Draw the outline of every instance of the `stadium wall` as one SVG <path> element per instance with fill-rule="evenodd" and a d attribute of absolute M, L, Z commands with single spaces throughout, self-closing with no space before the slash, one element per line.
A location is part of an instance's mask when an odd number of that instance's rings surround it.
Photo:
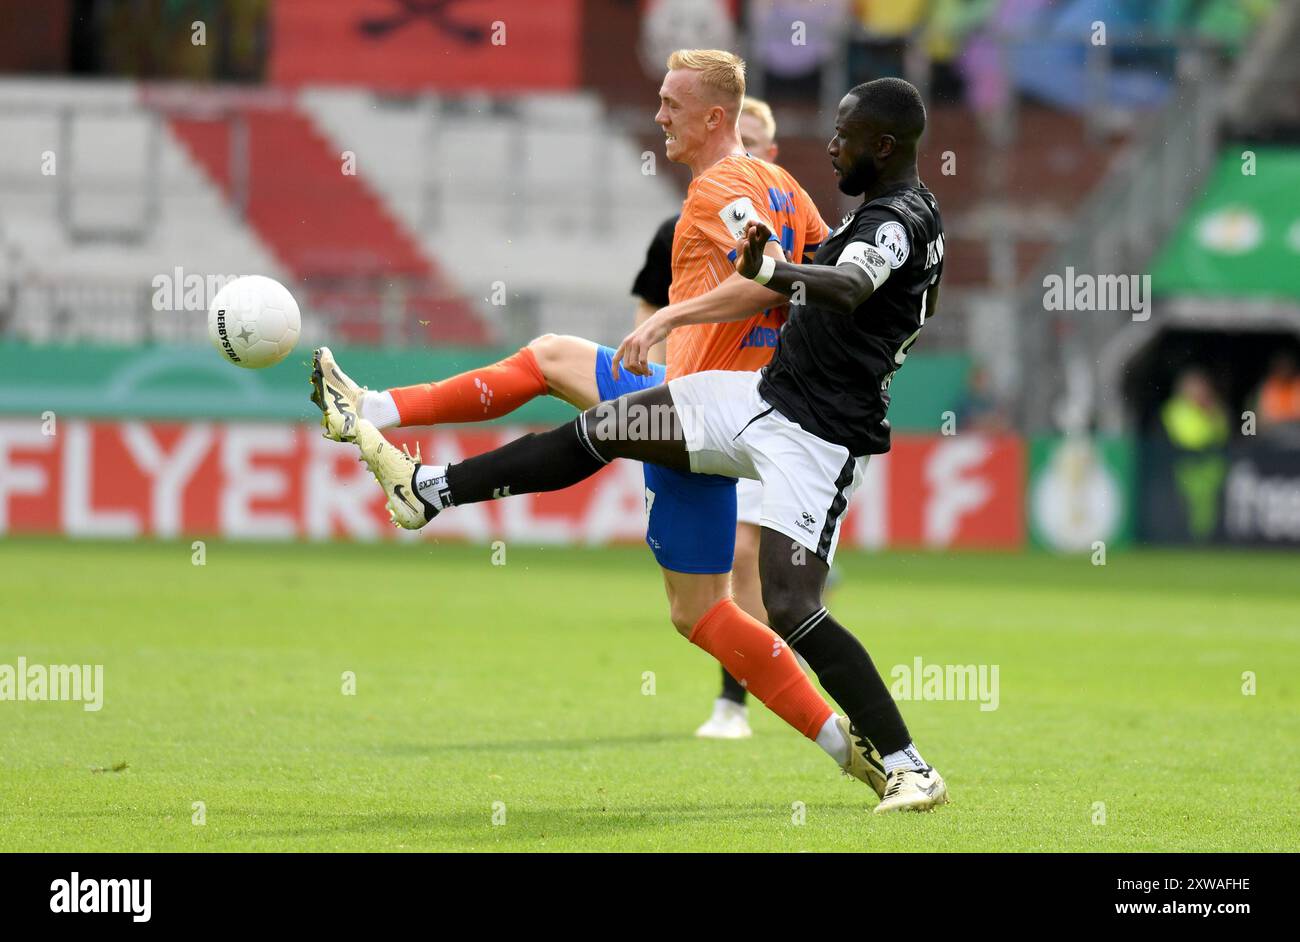
<path fill-rule="evenodd" d="M 317 416 L 307 397 L 307 359 L 297 354 L 276 368 L 256 371 L 233 369 L 205 343 L 126 346 L 35 344 L 0 341 L 0 414 L 36 415 L 50 409 L 61 416 L 109 418 L 230 419 L 314 421 Z M 895 430 L 924 431 L 939 429 L 947 412 L 959 409 L 971 363 L 966 355 L 911 353 L 894 383 L 890 418 Z M 407 385 L 453 375 L 515 353 L 516 347 L 417 347 L 385 348 L 330 345 L 355 377 L 383 377 L 387 386 Z M 572 408 L 558 400 L 541 396 L 510 415 L 510 423 L 556 424 L 574 415 Z"/>

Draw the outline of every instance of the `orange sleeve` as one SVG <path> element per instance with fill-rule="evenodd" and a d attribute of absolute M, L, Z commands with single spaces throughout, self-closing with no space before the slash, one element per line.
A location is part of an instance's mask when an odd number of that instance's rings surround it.
<path fill-rule="evenodd" d="M 754 220 L 762 222 L 771 229 L 772 223 L 766 204 L 766 190 L 756 176 L 738 167 L 729 166 L 707 174 L 697 181 L 694 195 L 687 208 L 693 234 L 706 240 L 726 254 L 733 251 L 748 222 Z"/>

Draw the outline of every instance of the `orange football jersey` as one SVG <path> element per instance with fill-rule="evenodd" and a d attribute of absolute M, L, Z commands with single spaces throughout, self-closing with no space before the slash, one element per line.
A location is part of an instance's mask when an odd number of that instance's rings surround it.
<path fill-rule="evenodd" d="M 813 253 L 830 231 L 809 196 L 786 170 L 748 155 L 731 155 L 719 161 L 691 182 L 674 234 L 669 297 L 673 303 L 707 293 L 734 272 L 735 244 L 750 220 L 764 221 L 790 261 L 801 262 Z M 756 370 L 766 365 L 774 352 L 776 338 L 787 312 L 784 305 L 755 313 L 747 319 L 723 323 L 691 325 L 674 330 L 667 339 L 667 379 L 707 370 Z"/>

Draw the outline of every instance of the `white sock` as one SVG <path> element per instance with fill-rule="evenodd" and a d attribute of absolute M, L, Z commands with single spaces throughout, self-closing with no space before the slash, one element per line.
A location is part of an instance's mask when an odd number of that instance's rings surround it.
<path fill-rule="evenodd" d="M 917 771 L 922 771 L 928 768 L 912 742 L 902 750 L 882 756 L 885 771 L 887 775 L 898 769 L 913 769 Z"/>
<path fill-rule="evenodd" d="M 842 767 L 847 766 L 850 756 L 850 743 L 844 735 L 837 722 L 839 718 L 838 714 L 832 713 L 823 725 L 816 738 L 816 743 L 833 759 Z"/>
<path fill-rule="evenodd" d="M 440 511 L 452 506 L 446 480 L 446 466 L 434 465 L 421 465 L 414 476 L 414 485 L 418 495 L 435 510 Z"/>
<path fill-rule="evenodd" d="M 359 405 L 360 417 L 370 421 L 376 428 L 381 430 L 399 426 L 401 422 L 400 414 L 391 393 L 387 391 L 367 391 L 362 396 Z"/>

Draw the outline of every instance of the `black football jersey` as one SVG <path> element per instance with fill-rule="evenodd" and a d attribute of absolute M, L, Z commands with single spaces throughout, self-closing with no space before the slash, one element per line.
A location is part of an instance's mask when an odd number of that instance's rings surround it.
<path fill-rule="evenodd" d="M 817 436 L 847 448 L 853 456 L 882 453 L 890 448 L 890 430 L 887 418 L 890 384 L 929 316 L 930 290 L 940 281 L 943 265 L 943 228 L 934 195 L 922 185 L 901 184 L 851 212 L 818 250 L 812 264 L 831 265 L 858 262 L 865 270 L 889 273 L 867 300 L 848 316 L 809 304 L 791 304 L 789 318 L 781 332 L 772 361 L 765 369 L 757 391 L 780 412 Z"/>
<path fill-rule="evenodd" d="M 672 277 L 671 266 L 673 237 L 679 216 L 674 215 L 660 226 L 648 247 L 643 266 L 635 278 L 631 293 L 657 308 L 669 305 L 669 289 Z"/>

